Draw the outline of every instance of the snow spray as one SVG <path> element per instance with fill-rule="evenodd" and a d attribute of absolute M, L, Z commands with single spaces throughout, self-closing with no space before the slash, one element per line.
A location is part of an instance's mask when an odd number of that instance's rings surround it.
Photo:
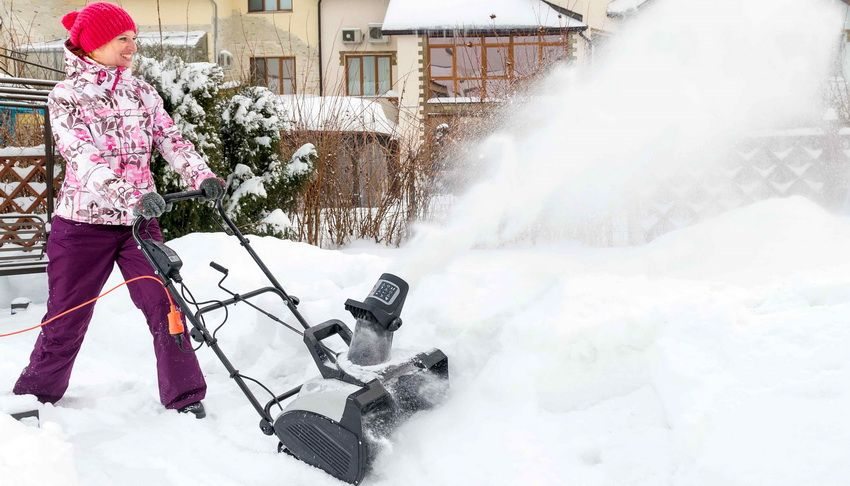
<path fill-rule="evenodd" d="M 625 20 L 616 35 L 594 54 L 594 62 L 557 69 L 528 93 L 528 100 L 505 119 L 503 128 L 477 145 L 474 156 L 486 166 L 486 174 L 455 201 L 446 220 L 438 226 L 419 225 L 395 271 L 412 282 L 469 248 L 500 245 L 529 238 L 573 239 L 581 227 L 586 242 L 611 245 L 599 235 L 610 232 L 610 222 L 625 218 L 638 196 L 677 171 L 694 170 L 717 163 L 730 149 L 736 138 L 755 129 L 781 127 L 823 117 L 822 88 L 833 67 L 840 41 L 845 7 L 840 2 L 825 0 L 661 0 L 649 3 L 637 16 Z"/>

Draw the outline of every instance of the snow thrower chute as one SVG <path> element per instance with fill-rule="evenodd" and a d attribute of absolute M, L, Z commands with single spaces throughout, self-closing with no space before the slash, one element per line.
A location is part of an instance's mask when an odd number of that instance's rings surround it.
<path fill-rule="evenodd" d="M 162 243 L 141 237 L 143 218 L 137 218 L 133 225 L 134 238 L 190 324 L 192 339 L 211 348 L 260 416 L 260 430 L 267 435 L 275 435 L 279 439 L 278 450 L 323 470 L 337 478 L 355 485 L 362 480 L 377 452 L 379 441 L 413 413 L 433 406 L 443 398 L 448 388 L 448 361 L 446 355 L 437 349 L 394 357 L 391 352 L 393 335 L 402 325 L 400 314 L 408 292 L 408 283 L 395 275 L 384 273 L 363 301 L 348 299 L 344 306 L 356 320 L 354 333 L 340 320 L 329 320 L 311 327 L 297 309 L 298 299 L 287 294 L 226 213 L 219 199 L 215 204 L 227 232 L 237 238 L 268 279 L 272 285 L 241 293 L 232 292 L 223 286 L 229 270 L 213 261 L 209 264 L 224 275 L 217 285 L 232 297 L 202 307 L 188 294 L 197 310 L 193 313 L 190 303 L 176 287 L 177 282 L 185 289 L 180 272 L 182 262 L 176 252 Z M 204 314 L 243 302 L 293 331 L 301 335 L 321 375 L 278 396 L 256 380 L 241 374 L 230 362 L 220 348 L 214 332 L 210 332 L 204 322 Z M 303 328 L 303 332 L 249 301 L 264 292 L 278 295 Z M 274 397 L 262 406 L 245 381 L 254 381 Z M 164 195 L 167 203 L 204 197 L 202 190 Z M 338 336 L 348 347 L 347 351 L 335 352 L 324 341 Z M 273 407 L 278 407 L 281 411 L 273 416 Z M 180 335 L 176 335 L 177 344 L 182 346 Z"/>

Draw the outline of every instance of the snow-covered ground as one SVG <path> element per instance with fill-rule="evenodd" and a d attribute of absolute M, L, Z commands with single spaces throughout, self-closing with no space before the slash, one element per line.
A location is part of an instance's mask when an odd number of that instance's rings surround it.
<path fill-rule="evenodd" d="M 441 347 L 450 358 L 452 391 L 443 406 L 417 416 L 399 429 L 377 462 L 368 484 L 485 484 L 752 485 L 848 484 L 850 473 L 844 448 L 850 439 L 850 357 L 850 257 L 850 219 L 831 215 L 803 198 L 767 201 L 668 235 L 644 247 L 596 249 L 565 243 L 460 252 L 449 264 L 417 279 L 409 295 L 396 347 Z M 208 349 L 198 352 L 209 383 L 208 418 L 199 421 L 159 407 L 152 349 L 144 321 L 122 289 L 99 303 L 66 397 L 56 406 L 42 406 L 42 429 L 0 416 L 0 477 L 9 485 L 210 484 L 338 484 L 332 477 L 275 451 L 276 440 L 259 433 L 258 417 Z M 346 298 L 362 298 L 378 275 L 409 256 L 405 249 L 391 250 L 363 245 L 336 252 L 269 238 L 253 238 L 256 248 L 289 291 L 302 298 L 301 308 L 311 323 L 337 317 L 354 324 L 341 305 Z M 239 370 L 282 391 L 314 373 L 299 337 L 242 305 L 219 333 L 222 346 Z M 240 292 L 264 283 L 233 237 L 193 234 L 171 242 L 185 260 L 184 275 L 197 298 L 222 297 L 210 259 L 231 269 L 227 284 Z M 0 389 L 9 390 L 28 357 L 35 333 L 0 340 Z M 2 289 L 5 297 L 28 293 L 37 300 L 29 311 L 0 318 L 0 331 L 36 323 L 44 311 L 38 277 L 17 277 L 16 288 L 29 290 Z M 283 312 L 273 298 L 263 304 Z M 117 273 L 108 285 L 121 281 Z"/>
<path fill-rule="evenodd" d="M 439 347 L 449 356 L 452 389 L 441 407 L 419 414 L 396 431 L 378 457 L 367 484 L 578 485 L 850 485 L 846 447 L 850 440 L 850 325 L 850 221 L 801 198 L 762 201 L 634 247 L 596 248 L 553 236 L 600 213 L 629 206 L 629 194 L 678 168 L 713 162 L 745 130 L 783 126 L 807 113 L 823 113 L 817 99 L 844 16 L 827 0 L 659 0 L 623 30 L 588 72 L 556 72 L 528 108 L 518 108 L 507 129 L 484 142 L 479 151 L 484 170 L 441 225 L 419 227 L 416 237 L 398 250 L 359 243 L 334 251 L 268 238 L 251 238 L 257 250 L 286 289 L 302 299 L 301 310 L 312 323 L 338 317 L 353 325 L 342 306 L 346 298 L 362 298 L 383 271 L 395 272 L 412 283 L 396 347 Z M 41 429 L 0 414 L 0 483 L 13 485 L 215 485 L 339 484 L 325 473 L 276 452 L 277 441 L 260 433 L 256 414 L 207 348 L 198 353 L 209 384 L 205 421 L 163 410 L 158 402 L 153 354 L 142 316 L 122 289 L 99 302 L 66 397 L 55 406 L 43 406 Z M 299 337 L 248 307 L 239 305 L 217 337 L 239 371 L 283 391 L 315 374 Z M 226 285 L 240 293 L 266 284 L 236 241 L 222 234 L 192 234 L 169 243 L 185 259 L 183 274 L 197 299 L 222 298 L 210 259 L 231 269 Z M 37 324 L 44 311 L 44 275 L 0 279 L 0 308 L 19 296 L 34 299 L 29 311 L 0 317 L 0 332 Z M 35 333 L 0 339 L 0 409 L 9 410 L 36 404 L 7 394 L 28 358 Z M 291 322 L 280 303 L 269 297 L 259 301 Z"/>

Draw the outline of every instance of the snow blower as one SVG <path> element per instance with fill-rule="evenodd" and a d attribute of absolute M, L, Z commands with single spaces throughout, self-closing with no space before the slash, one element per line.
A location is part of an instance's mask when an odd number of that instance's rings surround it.
<path fill-rule="evenodd" d="M 438 348 L 394 357 L 391 351 L 394 333 L 403 325 L 400 314 L 408 292 L 408 284 L 396 275 L 384 273 L 362 301 L 347 299 L 344 307 L 356 319 L 353 333 L 342 321 L 334 319 L 310 326 L 298 310 L 299 298 L 288 295 L 223 209 L 221 199 L 215 205 L 226 232 L 237 239 L 266 276 L 271 285 L 241 293 L 233 292 L 223 286 L 230 270 L 214 262 L 209 265 L 224 275 L 217 286 L 231 297 L 224 300 L 198 303 L 184 285 L 180 272 L 182 261 L 174 251 L 163 243 L 142 237 L 143 218 L 137 218 L 133 225 L 134 238 L 191 326 L 190 333 L 192 340 L 210 347 L 261 418 L 260 429 L 264 434 L 278 437 L 278 452 L 288 454 L 346 482 L 358 484 L 368 471 L 382 441 L 401 423 L 415 412 L 432 407 L 443 398 L 448 388 L 448 358 Z M 281 394 L 276 394 L 260 382 L 239 372 L 221 350 L 215 334 L 224 321 L 211 333 L 204 321 L 204 314 L 241 303 L 249 305 L 283 326 L 301 335 L 319 372 L 318 376 Z M 265 293 L 276 294 L 303 328 L 303 332 L 251 302 L 252 298 Z M 202 190 L 163 195 L 167 203 L 204 198 Z M 273 397 L 262 405 L 245 381 L 255 382 Z M 338 353 L 330 347 L 330 338 L 338 337 L 348 349 Z M 172 332 L 178 345 L 182 346 L 182 330 Z M 275 406 L 281 411 L 272 414 Z"/>

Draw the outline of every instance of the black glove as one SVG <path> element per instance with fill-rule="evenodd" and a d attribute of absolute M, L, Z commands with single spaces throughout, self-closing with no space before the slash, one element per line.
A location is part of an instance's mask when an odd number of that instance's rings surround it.
<path fill-rule="evenodd" d="M 215 177 L 211 177 L 206 179 L 205 179 L 200 183 L 199 188 L 208 200 L 219 200 L 224 194 L 224 181 Z"/>
<path fill-rule="evenodd" d="M 166 209 L 166 203 L 162 196 L 154 192 L 143 194 L 133 209 L 134 216 L 141 216 L 147 219 L 155 218 L 161 216 Z"/>

